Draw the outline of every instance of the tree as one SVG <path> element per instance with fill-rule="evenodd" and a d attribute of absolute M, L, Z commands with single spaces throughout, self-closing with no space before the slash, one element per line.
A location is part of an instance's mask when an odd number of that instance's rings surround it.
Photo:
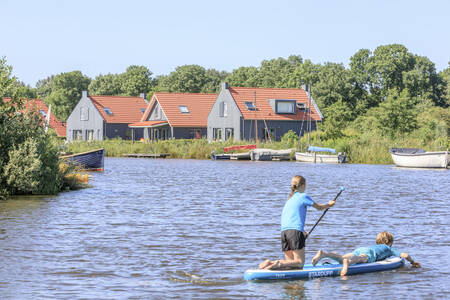
<path fill-rule="evenodd" d="M 259 87 L 274 88 L 286 88 L 291 87 L 292 83 L 290 80 L 295 69 L 302 64 L 302 58 L 299 56 L 295 56 L 291 55 L 288 59 L 281 58 L 269 60 L 262 61 L 259 69 L 258 76 Z"/>
<path fill-rule="evenodd" d="M 220 90 L 220 86 L 221 82 L 225 81 L 225 79 L 229 74 L 228 72 L 224 71 L 219 71 L 215 69 L 207 69 L 205 72 L 206 80 L 204 85 L 201 90 L 202 93 L 218 93 Z"/>
<path fill-rule="evenodd" d="M 339 101 L 347 103 L 350 107 L 354 107 L 356 102 L 352 94 L 353 90 L 350 80 L 350 72 L 341 64 L 331 63 L 327 63 L 320 67 L 317 75 L 318 77 L 318 82 L 313 86 L 312 93 L 317 103 L 321 109 L 323 109 Z"/>
<path fill-rule="evenodd" d="M 51 141 L 51 136 L 45 133 L 41 125 L 42 121 L 41 114 L 37 111 L 28 111 L 24 110 L 20 100 L 14 94 L 11 101 L 5 103 L 0 100 L 0 198 L 16 193 L 51 194 L 55 194 L 60 190 L 62 180 L 58 168 L 59 164 L 58 153 L 57 149 Z M 13 87 L 16 78 L 11 77 L 12 67 L 7 65 L 6 59 L 2 58 L 0 61 L 0 99 Z"/>
<path fill-rule="evenodd" d="M 409 91 L 405 89 L 399 93 L 397 89 L 393 89 L 388 92 L 386 100 L 380 104 L 380 108 L 378 118 L 378 127 L 387 135 L 394 137 L 399 134 L 403 134 L 408 133 L 417 128 L 417 112 L 415 109 L 416 100 L 410 95 Z"/>
<path fill-rule="evenodd" d="M 159 90 L 170 92 L 189 93 L 200 93 L 207 82 L 206 70 L 202 67 L 198 65 L 186 65 L 178 67 L 166 77 L 160 78 L 159 81 Z"/>
<path fill-rule="evenodd" d="M 153 81 L 151 75 L 153 74 L 147 67 L 143 66 L 131 65 L 126 70 L 124 73 L 120 74 L 120 85 L 121 85 L 120 89 L 122 94 L 129 96 L 139 96 L 140 93 L 148 93 L 152 89 Z"/>
<path fill-rule="evenodd" d="M 414 55 L 414 68 L 408 71 L 403 71 L 403 86 L 409 91 L 412 96 L 422 100 L 427 102 L 427 100 L 436 105 L 442 106 L 444 103 L 441 97 L 439 87 L 440 83 L 440 79 L 436 71 L 435 66 L 428 58 L 422 56 Z"/>
<path fill-rule="evenodd" d="M 97 95 L 118 95 L 122 94 L 122 90 L 121 77 L 116 74 L 108 74 L 104 75 L 100 74 L 95 79 L 90 82 L 88 89 L 90 94 Z"/>
<path fill-rule="evenodd" d="M 89 77 L 85 76 L 79 71 L 73 71 L 71 72 L 58 74 L 51 80 L 47 81 L 51 87 L 51 91 L 49 95 L 44 101 L 48 104 L 52 104 L 52 112 L 56 115 L 59 120 L 66 120 L 80 99 L 82 90 L 87 90 L 91 80 Z"/>
<path fill-rule="evenodd" d="M 227 77 L 226 80 L 231 86 L 246 87 L 255 87 L 259 86 L 258 69 L 255 67 L 239 67 L 238 69 L 234 69 Z"/>
<path fill-rule="evenodd" d="M 345 129 L 352 117 L 352 113 L 348 104 L 340 99 L 324 109 L 324 124 L 323 126 L 326 139 L 335 139 L 339 138 L 343 136 L 343 130 Z"/>
<path fill-rule="evenodd" d="M 37 97 L 43 99 L 44 99 L 50 95 L 53 89 L 53 83 L 55 76 L 56 75 L 52 75 L 42 80 L 38 80 L 36 84 L 36 89 Z"/>
<path fill-rule="evenodd" d="M 442 96 L 441 101 L 443 103 L 443 107 L 449 107 L 450 105 L 450 61 L 449 64 L 448 62 L 449 66 L 441 72 L 439 73 L 440 81 L 440 88 L 442 92 Z"/>
<path fill-rule="evenodd" d="M 371 93 L 378 95 L 382 97 L 386 97 L 389 90 L 394 89 L 400 91 L 404 89 L 403 72 L 408 72 L 414 68 L 414 56 L 408 52 L 408 49 L 402 45 L 398 44 L 390 44 L 392 45 L 378 46 L 373 53 L 373 56 L 368 59 L 367 67 L 370 78 L 371 88 Z"/>

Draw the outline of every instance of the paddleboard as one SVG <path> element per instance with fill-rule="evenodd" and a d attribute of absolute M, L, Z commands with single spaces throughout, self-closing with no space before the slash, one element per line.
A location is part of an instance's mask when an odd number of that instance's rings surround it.
<path fill-rule="evenodd" d="M 305 265 L 303 269 L 281 270 L 271 270 L 251 269 L 246 271 L 244 275 L 244 280 L 271 280 L 294 279 L 305 279 L 321 277 L 340 276 L 340 272 L 342 268 L 342 264 L 334 263 L 329 264 L 319 264 L 315 266 L 310 265 Z M 384 260 L 371 263 L 356 264 L 348 267 L 347 275 L 351 275 L 365 273 L 383 271 L 396 269 L 404 265 L 404 259 L 396 257 L 391 257 Z"/>

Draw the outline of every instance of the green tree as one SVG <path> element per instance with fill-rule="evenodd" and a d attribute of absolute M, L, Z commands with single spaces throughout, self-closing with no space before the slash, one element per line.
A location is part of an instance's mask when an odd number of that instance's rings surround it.
<path fill-rule="evenodd" d="M 450 61 L 449 64 L 448 62 L 449 66 L 441 72 L 439 74 L 441 84 L 440 88 L 442 92 L 441 97 L 441 101 L 443 104 L 444 102 L 443 107 L 449 107 L 450 105 Z"/>
<path fill-rule="evenodd" d="M 187 93 L 200 93 L 207 82 L 206 70 L 202 67 L 198 65 L 185 65 L 178 67 L 166 77 L 159 78 L 159 85 L 158 89 L 162 91 L 172 92 Z"/>
<path fill-rule="evenodd" d="M 290 80 L 295 69 L 300 66 L 303 62 L 301 56 L 295 56 L 291 55 L 286 59 L 282 58 L 267 60 L 262 61 L 259 69 L 258 76 L 259 77 L 258 81 L 260 87 L 273 88 L 286 88 L 291 87 L 292 83 Z"/>
<path fill-rule="evenodd" d="M 416 101 L 405 88 L 400 94 L 397 89 L 389 90 L 386 100 L 380 104 L 380 108 L 378 118 L 378 125 L 384 134 L 393 137 L 413 131 L 417 126 L 417 112 L 415 108 Z"/>
<path fill-rule="evenodd" d="M 11 76 L 12 72 L 12 67 L 8 65 L 5 57 L 1 57 L 0 60 L 0 100 L 9 95 L 15 80 L 16 79 Z M 3 103 L 3 101 L 0 101 L 0 107 Z"/>
<path fill-rule="evenodd" d="M 412 96 L 425 101 L 429 100 L 433 104 L 442 106 L 444 104 L 441 97 L 439 87 L 440 83 L 440 79 L 436 71 L 435 66 L 428 58 L 420 56 L 414 55 L 414 68 L 411 70 L 403 72 L 403 84 L 405 88 L 409 91 Z"/>
<path fill-rule="evenodd" d="M 150 92 L 154 83 L 151 75 L 153 74 L 147 67 L 143 66 L 131 65 L 126 70 L 124 73 L 120 74 L 120 81 L 121 87 L 120 87 L 122 94 L 130 96 L 139 96 L 140 93 L 146 93 Z"/>
<path fill-rule="evenodd" d="M 383 97 L 387 96 L 388 91 L 392 89 L 396 89 L 400 91 L 404 89 L 403 72 L 408 72 L 414 68 L 414 56 L 410 53 L 409 53 L 407 48 L 399 44 L 392 44 L 390 45 L 380 46 L 375 49 L 372 57 L 368 60 L 367 67 L 370 77 L 371 89 L 371 93 Z M 383 98 L 379 98 L 380 102 Z"/>
<path fill-rule="evenodd" d="M 321 110 L 339 101 L 347 103 L 350 107 L 355 107 L 355 99 L 352 93 L 353 89 L 350 80 L 350 72 L 341 64 L 331 63 L 327 63 L 320 67 L 317 75 L 319 79 L 317 83 L 313 86 L 312 93 Z"/>
<path fill-rule="evenodd" d="M 257 87 L 259 86 L 258 69 L 255 67 L 240 67 L 236 69 L 235 69 L 227 76 L 226 80 L 231 86 L 246 87 Z"/>
<path fill-rule="evenodd" d="M 325 139 L 337 139 L 344 136 L 343 131 L 347 126 L 352 117 L 352 113 L 349 105 L 340 99 L 324 109 L 324 122 L 323 127 L 325 135 Z"/>
<path fill-rule="evenodd" d="M 36 84 L 36 89 L 37 97 L 41 99 L 44 99 L 48 97 L 51 93 L 53 89 L 53 83 L 55 76 L 56 75 L 52 75 L 42 80 L 38 80 Z"/>
<path fill-rule="evenodd" d="M 122 94 L 122 90 L 121 77 L 116 74 L 108 74 L 104 75 L 100 74 L 91 81 L 88 88 L 90 94 L 95 95 L 118 95 Z"/>
<path fill-rule="evenodd" d="M 220 86 L 221 82 L 225 81 L 225 79 L 228 75 L 229 73 L 225 71 L 219 71 L 215 69 L 207 69 L 205 72 L 206 79 L 204 84 L 201 90 L 202 93 L 218 93 L 220 90 Z"/>
<path fill-rule="evenodd" d="M 82 90 L 87 90 L 90 83 L 90 78 L 84 75 L 79 71 L 72 71 L 72 72 L 57 74 L 51 81 L 52 90 L 48 97 L 44 100 L 48 104 L 52 104 L 52 112 L 56 115 L 59 120 L 66 120 L 80 99 Z"/>

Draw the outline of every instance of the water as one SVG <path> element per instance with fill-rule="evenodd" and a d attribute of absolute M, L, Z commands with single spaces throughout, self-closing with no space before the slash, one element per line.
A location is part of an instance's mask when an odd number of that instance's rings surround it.
<path fill-rule="evenodd" d="M 249 162 L 181 160 L 156 160 L 107 158 L 105 164 L 105 173 L 93 174 L 91 181 L 93 188 L 60 194 L 54 197 L 22 197 L 0 202 L 0 295 L 2 299 L 78 298 L 89 299 L 163 299 L 171 298 L 204 299 L 256 298 L 283 299 L 359 298 L 363 297 L 405 299 L 450 297 L 449 279 L 450 251 L 449 227 L 450 171 L 402 169 L 387 165 L 318 165 L 289 162 Z M 307 241 L 306 256 L 308 263 L 318 249 L 348 252 L 359 246 L 373 244 L 377 232 L 388 230 L 395 235 L 394 247 L 411 254 L 424 267 L 412 270 L 409 265 L 399 270 L 353 276 L 264 283 L 247 282 L 243 280 L 244 270 L 256 267 L 264 258 L 282 258 L 279 239 L 279 223 L 282 207 L 289 192 L 290 179 L 297 173 L 307 178 L 307 191 L 316 202 L 323 203 L 332 199 L 342 185 L 347 188 Z M 310 228 L 321 213 L 311 208 L 308 212 L 306 228 Z"/>

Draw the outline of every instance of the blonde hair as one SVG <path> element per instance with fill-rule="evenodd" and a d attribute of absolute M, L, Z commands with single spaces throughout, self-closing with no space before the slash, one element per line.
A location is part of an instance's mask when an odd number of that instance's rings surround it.
<path fill-rule="evenodd" d="M 291 198 L 293 194 L 297 191 L 298 191 L 299 188 L 306 183 L 306 182 L 305 178 L 299 175 L 296 175 L 292 178 L 291 183 L 291 192 L 289 196 L 289 198 Z"/>
<path fill-rule="evenodd" d="M 385 231 L 377 234 L 376 239 L 376 244 L 390 244 L 392 245 L 394 241 L 394 236 L 390 233 Z"/>

